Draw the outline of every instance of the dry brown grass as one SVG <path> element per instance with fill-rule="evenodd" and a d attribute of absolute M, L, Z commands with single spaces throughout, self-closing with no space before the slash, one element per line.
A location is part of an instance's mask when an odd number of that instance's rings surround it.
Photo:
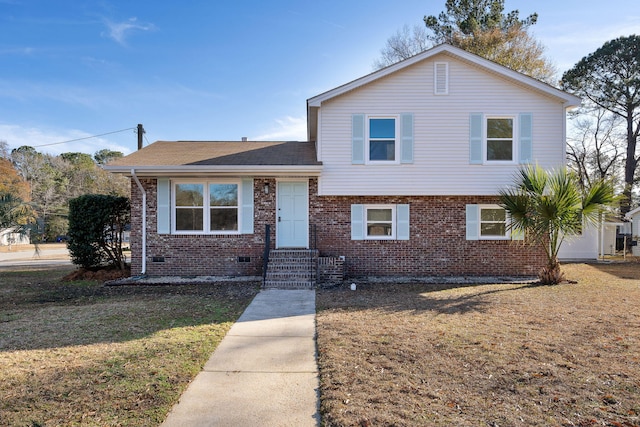
<path fill-rule="evenodd" d="M 356 292 L 343 288 L 318 291 L 318 347 L 321 378 L 321 411 L 326 426 L 580 426 L 639 426 L 640 419 L 640 263 L 590 265 L 578 264 L 564 266 L 567 278 L 576 282 L 553 286 L 517 285 L 489 285 L 467 286 L 414 284 L 359 284 Z"/>
<path fill-rule="evenodd" d="M 63 283 L 58 280 L 71 270 L 67 268 L 21 271 L 0 270 L 0 426 L 150 426 L 159 424 L 191 380 L 201 368 L 227 331 L 259 289 L 253 284 L 230 284 L 104 287 L 98 282 L 87 281 Z"/>

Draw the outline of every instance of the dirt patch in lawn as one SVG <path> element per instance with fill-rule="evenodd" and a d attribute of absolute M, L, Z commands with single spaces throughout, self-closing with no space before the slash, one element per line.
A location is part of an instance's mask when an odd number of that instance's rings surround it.
<path fill-rule="evenodd" d="M 548 287 L 525 284 L 463 286 L 426 284 L 359 284 L 356 292 L 344 287 L 318 291 L 318 348 L 321 379 L 321 411 L 326 426 L 417 426 L 472 426 L 640 426 L 640 264 L 634 263 L 589 265 L 575 264 L 564 266 L 568 279 L 577 282 Z"/>
<path fill-rule="evenodd" d="M 189 383 L 199 371 L 233 323 L 259 290 L 258 283 L 237 282 L 141 286 L 106 286 L 96 281 L 60 281 L 72 269 L 66 268 L 0 270 L 0 419 L 0 426 L 145 426 L 159 425 Z"/>
<path fill-rule="evenodd" d="M 67 281 L 90 280 L 104 282 L 130 277 L 131 273 L 130 266 L 122 270 L 112 267 L 108 267 L 106 268 L 99 268 L 93 269 L 79 268 L 62 278 L 62 281 Z"/>

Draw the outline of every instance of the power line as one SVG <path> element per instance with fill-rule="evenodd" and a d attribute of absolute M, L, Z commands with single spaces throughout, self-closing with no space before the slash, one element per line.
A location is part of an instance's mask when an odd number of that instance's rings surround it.
<path fill-rule="evenodd" d="M 135 130 L 137 128 L 132 127 L 130 128 L 123 129 L 121 130 L 113 131 L 97 135 L 88 136 L 86 137 L 80 138 L 64 141 L 33 146 L 33 148 L 37 148 L 42 147 L 62 144 L 84 140 L 108 135 L 127 131 L 131 130 Z"/>

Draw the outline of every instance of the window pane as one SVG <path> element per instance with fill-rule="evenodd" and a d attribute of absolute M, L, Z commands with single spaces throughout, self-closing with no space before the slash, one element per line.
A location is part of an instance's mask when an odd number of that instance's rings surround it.
<path fill-rule="evenodd" d="M 238 211 L 237 208 L 215 208 L 210 210 L 210 231 L 238 231 L 238 226 L 237 216 Z"/>
<path fill-rule="evenodd" d="M 388 119 L 370 119 L 369 123 L 370 125 L 369 138 L 395 138 L 395 119 L 390 118 Z"/>
<path fill-rule="evenodd" d="M 210 184 L 209 188 L 210 196 L 210 206 L 238 206 L 238 188 L 237 184 Z"/>
<path fill-rule="evenodd" d="M 487 160 L 502 160 L 511 161 L 513 158 L 513 149 L 511 140 L 507 141 L 501 140 L 487 140 Z"/>
<path fill-rule="evenodd" d="M 392 221 L 392 209 L 381 208 L 383 209 L 367 209 L 367 221 Z"/>
<path fill-rule="evenodd" d="M 389 223 L 367 223 L 367 236 L 392 236 L 392 225 Z"/>
<path fill-rule="evenodd" d="M 482 208 L 481 211 L 481 221 L 497 221 L 506 222 L 506 210 L 501 208 Z"/>
<path fill-rule="evenodd" d="M 513 119 L 507 118 L 502 119 L 487 119 L 487 138 L 506 138 L 513 139 Z"/>
<path fill-rule="evenodd" d="M 176 211 L 176 230 L 185 231 L 199 231 L 203 230 L 203 209 L 199 208 L 177 208 Z"/>
<path fill-rule="evenodd" d="M 203 184 L 177 184 L 175 188 L 176 188 L 176 206 L 203 206 Z"/>
<path fill-rule="evenodd" d="M 395 141 L 386 141 L 370 141 L 370 151 L 369 160 L 376 161 L 391 161 L 395 160 Z"/>
<path fill-rule="evenodd" d="M 481 223 L 481 236 L 498 236 L 502 237 L 506 236 L 506 227 L 504 223 Z"/>

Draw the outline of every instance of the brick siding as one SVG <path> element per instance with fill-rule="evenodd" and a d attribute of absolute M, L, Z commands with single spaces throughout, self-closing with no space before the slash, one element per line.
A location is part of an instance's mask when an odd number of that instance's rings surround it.
<path fill-rule="evenodd" d="M 375 276 L 458 276 L 535 275 L 545 263 L 544 253 L 540 247 L 518 241 L 466 240 L 465 204 L 488 204 L 497 202 L 496 197 L 474 196 L 401 196 L 393 197 L 317 196 L 317 179 L 309 179 L 310 201 L 309 205 L 310 223 L 316 230 L 315 240 L 321 256 L 330 257 L 345 256 L 344 273 L 346 277 Z M 174 275 L 249 276 L 261 275 L 265 225 L 272 224 L 271 247 L 275 247 L 276 179 L 256 178 L 254 182 L 254 235 L 158 235 L 156 231 L 156 179 L 142 179 L 141 183 L 147 191 L 147 274 L 153 276 Z M 410 204 L 410 240 L 351 240 L 351 204 Z M 135 183 L 132 187 L 132 274 L 141 274 L 141 195 Z M 266 195 L 263 190 L 265 182 L 270 183 L 270 192 Z M 250 262 L 239 262 L 239 257 L 250 257 Z"/>

